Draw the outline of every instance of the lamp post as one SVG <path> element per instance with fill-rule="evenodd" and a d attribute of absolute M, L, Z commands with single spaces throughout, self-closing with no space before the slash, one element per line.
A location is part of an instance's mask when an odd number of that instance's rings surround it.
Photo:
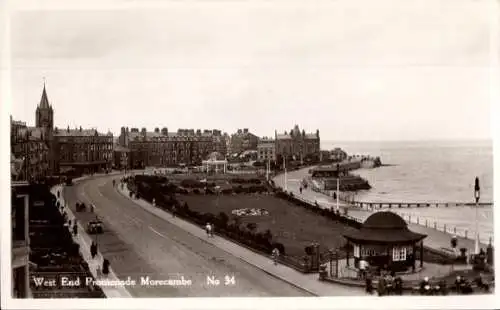
<path fill-rule="evenodd" d="M 284 170 L 285 186 L 285 191 L 287 191 L 287 176 L 286 161 L 286 156 L 283 157 Z"/>
<path fill-rule="evenodd" d="M 479 239 L 478 220 L 478 205 L 480 197 L 480 189 L 479 180 L 477 176 L 475 179 L 474 193 L 475 201 L 475 210 L 476 208 L 475 221 L 476 236 L 475 245 L 475 254 L 479 254 Z"/>

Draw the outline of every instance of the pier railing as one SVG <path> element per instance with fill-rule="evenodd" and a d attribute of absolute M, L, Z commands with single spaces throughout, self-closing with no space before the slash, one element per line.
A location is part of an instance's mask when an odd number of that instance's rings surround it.
<path fill-rule="evenodd" d="M 465 228 L 458 227 L 452 224 L 439 222 L 436 218 L 419 215 L 410 214 L 397 212 L 408 224 L 415 224 L 441 231 L 448 234 L 453 235 L 467 239 L 475 240 L 476 235 L 474 230 L 470 230 Z M 493 238 L 486 235 L 479 234 L 479 239 L 481 243 L 486 244 L 493 242 Z"/>
<path fill-rule="evenodd" d="M 363 209 L 372 210 L 385 208 L 389 209 L 394 208 L 414 208 L 433 207 L 437 208 L 456 207 L 474 207 L 477 205 L 473 202 L 445 202 L 447 203 L 439 202 L 370 202 L 352 201 L 348 201 L 351 205 Z M 478 204 L 479 207 L 489 207 L 493 206 L 493 202 L 483 202 Z"/>

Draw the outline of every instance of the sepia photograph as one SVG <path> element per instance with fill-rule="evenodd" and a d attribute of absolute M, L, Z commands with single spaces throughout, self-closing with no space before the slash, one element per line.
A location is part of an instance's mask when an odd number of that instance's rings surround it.
<path fill-rule="evenodd" d="M 277 308 L 420 308 L 431 307 L 491 309 L 499 306 L 495 292 L 495 196 L 494 167 L 499 155 L 494 152 L 499 96 L 499 2 L 486 0 L 357 0 L 271 1 L 173 0 L 33 1 L 4 1 L 1 13 L 1 187 L 2 211 L 1 304 L 4 309 L 177 308 L 218 309 Z"/>

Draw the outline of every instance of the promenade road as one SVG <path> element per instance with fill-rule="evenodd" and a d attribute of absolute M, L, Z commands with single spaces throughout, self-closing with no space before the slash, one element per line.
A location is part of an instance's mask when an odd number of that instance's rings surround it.
<path fill-rule="evenodd" d="M 89 212 L 81 213 L 73 212 L 83 226 L 97 215 L 105 223 L 105 233 L 96 237 L 101 253 L 110 260 L 113 269 L 118 278 L 125 280 L 129 276 L 137 281 L 137 285 L 126 287 L 133 297 L 211 297 L 220 296 L 224 297 L 287 296 L 312 296 L 311 291 L 299 288 L 300 284 L 294 285 L 280 279 L 245 261 L 245 257 L 232 255 L 213 244 L 205 237 L 196 236 L 148 211 L 120 193 L 111 185 L 112 176 L 105 176 L 86 180 L 66 188 L 64 195 L 70 207 L 74 211 L 75 201 L 92 202 L 96 206 L 95 215 Z M 159 286 L 141 285 L 141 276 L 159 280 L 184 278 L 192 281 L 192 285 L 181 287 L 163 285 Z M 314 283 L 326 285 L 322 295 L 360 295 L 359 290 L 323 283 L 317 280 L 317 275 L 307 275 L 311 279 L 315 276 Z M 207 277 L 214 276 L 221 281 L 218 286 L 208 284 Z M 271 266 L 271 259 L 264 258 L 265 263 Z M 234 285 L 230 281 L 226 284 L 226 277 L 230 280 L 234 277 Z M 214 237 L 219 240 L 226 241 L 219 237 Z"/>
<path fill-rule="evenodd" d="M 287 191 L 291 192 L 295 195 L 312 202 L 317 201 L 321 207 L 325 208 L 336 207 L 336 202 L 334 198 L 321 193 L 316 192 L 309 189 L 304 189 L 300 195 L 301 180 L 308 175 L 310 167 L 293 171 L 287 172 Z M 431 227 L 427 227 L 413 223 L 408 224 L 409 229 L 415 232 L 428 235 L 424 240 L 424 246 L 440 251 L 447 252 L 452 251 L 450 243 L 452 235 L 437 230 Z M 348 215 L 363 221 L 373 213 L 369 211 L 362 210 L 357 207 L 351 206 L 344 202 L 339 201 L 339 208 L 348 208 Z M 474 240 L 462 238 L 463 237 L 457 236 L 458 248 L 464 247 L 468 249 L 469 253 L 474 253 L 475 244 Z M 285 188 L 285 179 L 284 174 L 280 174 L 273 179 L 277 187 Z M 487 244 L 479 244 L 482 248 L 486 249 Z"/>

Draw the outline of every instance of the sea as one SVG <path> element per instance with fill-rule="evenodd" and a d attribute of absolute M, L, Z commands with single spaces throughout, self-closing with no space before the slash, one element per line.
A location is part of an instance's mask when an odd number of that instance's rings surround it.
<path fill-rule="evenodd" d="M 480 202 L 493 203 L 493 141 L 483 140 L 479 141 L 459 141 L 363 142 L 347 142 L 321 141 L 321 149 L 329 150 L 339 146 L 350 155 L 368 155 L 380 158 L 384 166 L 371 169 L 360 169 L 352 172 L 368 180 L 372 188 L 369 190 L 361 191 L 353 195 L 356 201 L 373 202 L 424 202 L 428 203 L 437 202 L 447 203 L 464 202 L 474 202 L 474 181 L 477 176 L 480 182 Z M 422 218 L 422 223 L 427 219 L 429 223 L 437 221 L 440 226 L 455 227 L 460 232 L 468 231 L 468 236 L 472 238 L 475 234 L 476 210 L 479 224 L 479 233 L 481 242 L 487 244 L 494 233 L 493 224 L 494 206 L 482 206 L 478 208 L 461 206 L 444 208 L 419 208 L 399 209 L 395 211 L 402 215 Z"/>

